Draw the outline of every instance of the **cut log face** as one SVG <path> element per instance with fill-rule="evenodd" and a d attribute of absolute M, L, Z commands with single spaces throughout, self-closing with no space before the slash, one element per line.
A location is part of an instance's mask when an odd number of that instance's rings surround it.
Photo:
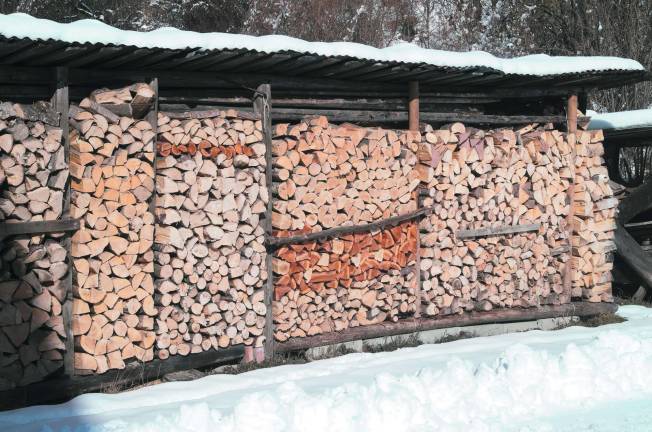
<path fill-rule="evenodd" d="M 361 225 L 414 211 L 416 203 L 411 194 L 420 183 L 415 168 L 420 134 L 406 131 L 397 131 L 374 128 L 367 129 L 351 125 L 330 125 L 325 117 L 308 118 L 295 125 L 277 125 L 273 149 L 273 164 L 277 181 L 274 185 L 274 211 L 272 221 L 274 229 L 284 233 L 288 231 L 307 233 L 328 229 L 344 225 Z"/>
<path fill-rule="evenodd" d="M 68 272 L 67 252 L 61 245 L 62 234 L 47 235 L 17 236 L 5 239 L 0 246 L 0 368 L 1 372 L 0 391 L 41 381 L 63 366 L 65 331 L 63 325 L 62 306 L 65 296 L 64 280 Z M 54 220 L 61 217 L 64 202 L 64 192 L 68 177 L 68 169 L 65 163 L 62 130 L 58 126 L 58 117 L 49 103 L 41 102 L 28 106 L 1 102 L 0 114 L 0 223 Z"/>
<path fill-rule="evenodd" d="M 262 334 L 266 310 L 262 293 L 267 276 L 263 223 L 268 201 L 265 173 L 265 152 L 261 122 L 248 119 L 229 109 L 201 119 L 171 119 L 163 113 L 159 114 L 158 156 L 156 174 L 157 194 L 156 267 L 157 337 L 158 357 L 162 359 L 241 344 L 253 345 Z"/>
<path fill-rule="evenodd" d="M 407 222 L 376 233 L 353 234 L 318 242 L 304 243 L 280 248 L 276 253 L 274 313 L 275 338 L 280 342 L 291 338 L 309 336 L 341 330 L 356 326 L 375 324 L 388 320 L 394 321 L 414 314 L 417 304 L 415 271 L 417 226 L 415 222 Z"/>
<path fill-rule="evenodd" d="M 129 361 L 147 361 L 155 358 L 151 341 L 154 337 L 154 321 L 150 317 L 157 313 L 154 304 L 153 262 L 154 220 L 149 204 L 154 198 L 154 128 L 149 122 L 139 119 L 147 109 L 149 102 L 140 100 L 138 110 L 125 110 L 138 94 L 149 95 L 152 90 L 147 84 L 138 84 L 129 88 L 96 92 L 71 111 L 72 214 L 81 219 L 81 228 L 73 237 L 72 253 L 74 257 L 76 276 L 72 282 L 77 304 L 73 316 L 76 324 L 76 369 L 80 374 L 105 372 L 112 369 L 123 369 Z"/>

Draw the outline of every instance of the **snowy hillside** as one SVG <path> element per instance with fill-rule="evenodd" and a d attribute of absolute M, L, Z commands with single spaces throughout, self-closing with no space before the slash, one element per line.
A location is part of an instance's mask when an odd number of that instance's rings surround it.
<path fill-rule="evenodd" d="M 56 407 L 35 407 L 0 414 L 0 430 L 7 431 L 257 431 L 433 431 L 600 431 L 649 430 L 652 426 L 652 414 L 648 411 L 652 397 L 652 309 L 628 305 L 619 310 L 628 322 L 593 328 L 574 327 L 552 332 L 537 331 L 464 340 L 438 345 L 428 345 L 381 354 L 357 354 L 301 365 L 260 370 L 236 376 L 210 376 L 194 382 L 163 384 L 116 395 L 88 394 Z"/>

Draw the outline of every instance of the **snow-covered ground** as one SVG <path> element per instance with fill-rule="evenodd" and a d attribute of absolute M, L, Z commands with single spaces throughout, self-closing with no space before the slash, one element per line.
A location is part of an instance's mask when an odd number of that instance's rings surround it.
<path fill-rule="evenodd" d="M 353 354 L 303 365 L 285 366 L 255 371 L 237 376 L 219 375 L 206 377 L 198 381 L 162 384 L 116 395 L 88 394 L 58 406 L 28 408 L 0 414 L 0 431 L 212 431 L 357 431 L 631 431 L 652 430 L 652 309 L 627 305 L 618 312 L 629 321 L 595 328 L 574 327 L 552 332 L 536 331 L 471 339 L 436 345 L 427 345 L 381 354 Z"/>

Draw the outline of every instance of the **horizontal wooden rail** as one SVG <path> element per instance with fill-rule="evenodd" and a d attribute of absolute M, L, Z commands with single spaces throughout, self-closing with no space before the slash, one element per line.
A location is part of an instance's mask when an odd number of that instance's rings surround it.
<path fill-rule="evenodd" d="M 526 224 L 510 226 L 503 226 L 492 228 L 486 228 L 467 230 L 460 230 L 455 234 L 456 238 L 461 239 L 481 237 L 504 235 L 536 231 L 542 226 L 539 222 L 534 224 Z"/>
<path fill-rule="evenodd" d="M 386 123 L 403 122 L 408 121 L 408 113 L 401 111 L 344 110 L 328 109 L 312 109 L 284 108 L 272 107 L 272 117 L 276 120 L 299 120 L 306 116 L 321 115 L 326 116 L 331 122 L 352 121 Z M 461 122 L 467 124 L 502 125 L 516 125 L 532 123 L 542 123 L 565 124 L 565 116 L 533 116 L 499 115 L 464 113 L 450 113 L 428 112 L 420 112 L 420 120 L 424 122 L 441 123 Z"/>
<path fill-rule="evenodd" d="M 157 359 L 146 363 L 132 363 L 122 370 L 112 370 L 100 375 L 94 375 L 67 377 L 63 376 L 5 391 L 0 391 L 0 410 L 7 410 L 31 405 L 64 401 L 82 393 L 101 390 L 106 386 L 117 386 L 143 383 L 160 378 L 164 375 L 173 372 L 233 362 L 242 358 L 244 354 L 244 345 L 237 345 L 226 349 L 212 350 L 185 356 L 174 356 L 164 360 Z"/>
<path fill-rule="evenodd" d="M 315 241 L 330 237 L 335 237 L 350 234 L 380 230 L 388 226 L 395 225 L 418 218 L 429 213 L 430 209 L 423 208 L 418 210 L 401 215 L 392 217 L 368 224 L 360 225 L 343 226 L 312 233 L 289 237 L 269 237 L 266 244 L 271 247 L 280 247 L 285 245 Z"/>
<path fill-rule="evenodd" d="M 168 111 L 165 112 L 161 111 L 161 115 L 162 114 L 170 118 L 177 119 L 201 119 L 217 117 L 221 115 L 221 113 L 227 109 L 235 109 L 238 113 L 238 117 L 240 118 L 257 121 L 256 120 L 261 120 L 261 116 L 258 114 L 250 112 L 236 108 L 223 108 L 225 109 L 220 109 L 197 111 L 174 112 Z"/>
<path fill-rule="evenodd" d="M 606 303 L 574 302 L 569 304 L 554 306 L 542 306 L 526 309 L 518 308 L 479 312 L 472 312 L 461 315 L 456 314 L 437 318 L 413 318 L 365 326 L 352 327 L 342 331 L 301 338 L 295 338 L 277 345 L 277 352 L 285 352 L 312 348 L 327 345 L 411 333 L 446 328 L 498 323 L 529 321 L 552 318 L 576 316 L 586 317 L 616 312 L 617 304 Z"/>
<path fill-rule="evenodd" d="M 78 219 L 62 219 L 60 220 L 42 221 L 20 222 L 6 222 L 0 225 L 0 239 L 10 236 L 16 235 L 35 234 L 41 234 L 63 232 L 79 230 L 80 224 Z"/>

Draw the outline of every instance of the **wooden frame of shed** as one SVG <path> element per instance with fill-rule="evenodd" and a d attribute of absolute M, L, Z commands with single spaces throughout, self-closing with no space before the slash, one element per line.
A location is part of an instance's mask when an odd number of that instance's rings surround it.
<path fill-rule="evenodd" d="M 295 52 L 269 54 L 244 50 L 226 50 L 212 51 L 193 49 L 175 50 L 126 46 L 84 44 L 0 37 L 0 100 L 23 102 L 52 99 L 63 120 L 61 124 L 66 132 L 69 104 L 79 100 L 96 88 L 120 86 L 137 82 L 155 82 L 158 88 L 156 106 L 160 111 L 179 112 L 232 108 L 251 113 L 263 120 L 266 145 L 271 148 L 271 122 L 293 121 L 314 114 L 326 115 L 330 121 L 390 126 L 418 130 L 420 122 L 438 124 L 460 121 L 468 124 L 493 126 L 551 122 L 573 132 L 577 126 L 576 107 L 585 104 L 587 91 L 638 82 L 648 77 L 645 71 L 606 71 L 550 76 L 509 75 L 487 68 L 453 68 L 428 65 L 368 61 L 345 57 L 327 57 Z M 566 316 L 590 316 L 616 310 L 613 304 L 579 302 L 560 306 L 548 306 L 532 309 L 509 309 L 442 318 L 419 318 L 350 329 L 342 332 L 274 344 L 272 334 L 272 312 L 268 306 L 266 354 L 353 340 L 455 326 L 530 320 Z M 72 362 L 73 338 L 69 337 L 64 373 L 50 380 L 0 393 L 0 408 L 59 400 L 86 391 L 97 390 L 105 383 L 132 379 L 131 374 L 141 374 L 146 380 L 173 370 L 202 367 L 243 357 L 243 346 L 130 366 L 127 372 L 111 372 L 97 376 L 76 376 Z M 76 230 L 80 224 L 66 216 L 60 221 L 33 223 L 0 223 L 0 236 L 5 237 L 15 235 Z M 423 216 L 429 210 L 416 207 L 418 211 L 382 223 L 388 225 Z M 272 251 L 281 243 L 303 239 L 271 239 L 271 226 L 267 226 L 268 250 Z M 381 223 L 342 228 L 338 232 L 368 231 L 379 228 Z M 273 283 L 270 276 L 265 301 L 271 306 Z M 70 302 L 64 306 L 64 318 L 70 326 Z M 267 169 L 268 184 L 271 188 L 271 169 Z M 563 280 L 569 284 L 572 277 L 569 271 Z M 68 280 L 70 299 L 72 281 Z"/>

